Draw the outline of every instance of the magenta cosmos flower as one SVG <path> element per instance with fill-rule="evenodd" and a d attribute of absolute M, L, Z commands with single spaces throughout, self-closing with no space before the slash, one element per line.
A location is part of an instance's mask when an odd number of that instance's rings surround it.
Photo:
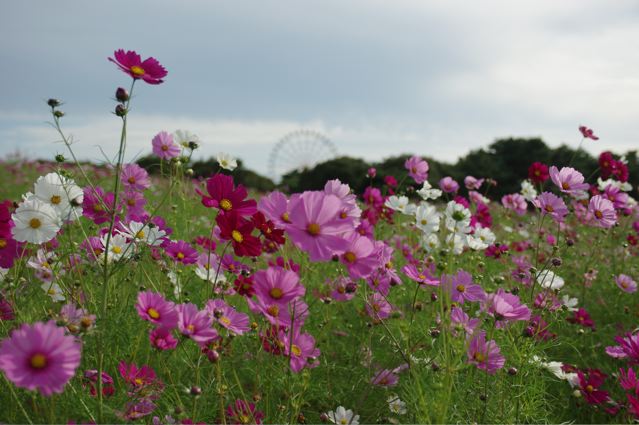
<path fill-rule="evenodd" d="M 629 333 L 624 337 L 616 335 L 615 340 L 619 345 L 615 346 L 608 346 L 605 350 L 608 355 L 615 358 L 629 358 L 631 364 L 639 364 L 639 334 L 633 335 Z"/>
<path fill-rule="evenodd" d="M 189 244 L 182 240 L 175 242 L 170 242 L 165 251 L 167 255 L 173 258 L 176 263 L 189 264 L 193 264 L 197 262 L 198 258 L 198 254 L 196 250 Z"/>
<path fill-rule="evenodd" d="M 442 191 L 446 193 L 456 193 L 459 189 L 459 185 L 452 177 L 448 176 L 442 178 L 439 183 L 439 186 Z"/>
<path fill-rule="evenodd" d="M 178 315 L 174 303 L 166 300 L 161 294 L 149 291 L 138 293 L 136 308 L 140 317 L 160 327 L 165 327 L 171 329 L 177 327 Z"/>
<path fill-rule="evenodd" d="M 378 320 L 384 319 L 389 317 L 392 310 L 392 306 L 391 305 L 382 294 L 376 292 L 368 297 L 366 308 L 367 312 L 373 319 Z"/>
<path fill-rule="evenodd" d="M 260 270 L 253 274 L 254 282 L 253 288 L 257 297 L 262 299 L 265 304 L 270 304 L 274 303 L 284 305 L 297 298 L 302 297 L 305 293 L 305 287 L 300 284 L 298 275 L 294 272 L 280 267 L 270 267 L 265 270 Z"/>
<path fill-rule="evenodd" d="M 142 191 L 150 187 L 151 184 L 149 176 L 146 170 L 134 163 L 124 165 L 121 174 L 121 181 L 125 189 L 138 191 Z"/>
<path fill-rule="evenodd" d="M 351 279 L 368 278 L 376 269 L 385 266 L 380 261 L 379 251 L 374 242 L 370 238 L 362 236 L 355 232 L 346 239 L 350 245 L 345 248 L 344 254 L 340 256 L 340 261 L 347 266 Z"/>
<path fill-rule="evenodd" d="M 587 183 L 584 183 L 584 176 L 578 171 L 570 167 L 564 167 L 559 171 L 556 166 L 551 166 L 549 171 L 550 177 L 553 182 L 562 192 L 570 194 L 576 194 L 583 190 L 588 190 L 589 186 Z"/>
<path fill-rule="evenodd" d="M 9 380 L 19 387 L 31 390 L 37 389 L 43 396 L 49 396 L 54 393 L 62 393 L 65 385 L 73 377 L 81 359 L 81 345 L 74 337 L 65 335 L 65 329 L 57 326 L 53 320 L 45 323 L 39 322 L 32 325 L 24 324 L 18 329 L 13 331 L 10 337 L 3 340 L 0 346 L 0 368 Z"/>
<path fill-rule="evenodd" d="M 453 307 L 451 310 L 450 320 L 451 318 L 451 325 L 457 329 L 463 329 L 467 335 L 472 335 L 480 323 L 480 318 L 475 318 L 471 319 L 461 308 L 457 307 Z"/>
<path fill-rule="evenodd" d="M 493 374 L 499 369 L 503 368 L 505 361 L 505 357 L 500 353 L 500 349 L 494 340 L 486 342 L 485 338 L 486 334 L 483 330 L 474 334 L 473 338 L 470 342 L 467 353 L 468 362 L 475 365 L 479 369 L 485 370 L 489 374 Z"/>
<path fill-rule="evenodd" d="M 615 282 L 619 288 L 628 293 L 633 293 L 637 291 L 637 283 L 629 276 L 624 274 L 620 274 L 615 278 Z"/>
<path fill-rule="evenodd" d="M 205 307 L 213 319 L 220 325 L 228 330 L 232 333 L 237 335 L 241 335 L 250 330 L 249 320 L 249 316 L 243 313 L 237 311 L 231 306 L 227 304 L 221 299 L 208 300 Z"/>
<path fill-rule="evenodd" d="M 171 134 L 165 131 L 161 131 L 156 135 L 152 138 L 153 153 L 160 158 L 165 160 L 169 160 L 176 157 L 180 154 L 181 150 L 179 146 L 175 143 Z"/>
<path fill-rule="evenodd" d="M 582 125 L 582 126 L 577 127 L 584 138 L 588 138 L 592 140 L 599 140 L 599 137 L 595 135 L 593 130 L 587 127 Z"/>
<path fill-rule="evenodd" d="M 298 373 L 304 368 L 313 368 L 319 365 L 319 361 L 317 359 L 321 353 L 319 349 L 315 347 L 315 340 L 313 336 L 307 333 L 300 334 L 300 326 L 294 326 L 292 338 L 290 338 L 290 331 L 280 331 L 279 336 L 279 341 L 284 345 L 284 354 L 290 358 L 290 367 L 293 372 Z"/>
<path fill-rule="evenodd" d="M 135 79 L 141 79 L 149 84 L 156 85 L 163 82 L 162 78 L 164 78 L 168 73 L 164 67 L 154 58 L 150 57 L 142 61 L 140 56 L 134 51 L 124 51 L 122 48 L 114 52 L 114 58 L 107 58 L 112 62 L 116 64 L 122 71 L 128 74 Z"/>
<path fill-rule="evenodd" d="M 267 195 L 261 197 L 257 205 L 257 209 L 265 215 L 270 220 L 274 222 L 277 227 L 284 228 L 290 222 L 287 210 L 288 202 L 289 202 L 286 196 L 282 193 L 278 191 L 274 191 Z"/>
<path fill-rule="evenodd" d="M 472 302 L 484 300 L 486 296 L 485 292 L 480 286 L 473 283 L 472 276 L 467 272 L 463 270 L 459 270 L 456 275 L 450 276 L 446 275 L 442 276 L 442 281 L 449 292 L 450 292 L 452 301 L 457 303 L 462 304 L 466 301 Z"/>
<path fill-rule="evenodd" d="M 563 222 L 564 218 L 569 212 L 563 200 L 557 196 L 549 192 L 544 192 L 533 200 L 533 204 L 540 209 L 543 215 L 549 214 L 556 222 Z"/>
<path fill-rule="evenodd" d="M 433 277 L 431 275 L 427 270 L 422 269 L 418 269 L 415 265 L 411 264 L 407 264 L 402 268 L 402 272 L 408 277 L 412 280 L 420 284 L 435 286 L 439 286 L 440 280 Z"/>
<path fill-rule="evenodd" d="M 473 176 L 469 176 L 471 175 L 465 177 L 464 181 L 465 187 L 469 190 L 477 190 L 480 188 L 484 181 L 484 179 L 477 179 Z"/>
<path fill-rule="evenodd" d="M 291 222 L 286 230 L 295 245 L 308 253 L 312 261 L 326 261 L 331 259 L 333 255 L 342 255 L 348 246 L 348 242 L 344 238 L 345 234 L 355 231 L 352 224 L 343 220 L 339 216 L 343 202 L 335 195 L 329 195 L 322 192 L 305 192 L 300 196 L 290 200 L 289 207 L 289 215 Z"/>
<path fill-rule="evenodd" d="M 600 195 L 596 195 L 591 198 L 589 202 L 588 211 L 592 216 L 596 225 L 603 228 L 610 228 L 616 223 L 617 217 L 613 203 L 609 200 Z"/>
<path fill-rule="evenodd" d="M 417 156 L 413 156 L 406 160 L 404 166 L 409 171 L 409 176 L 413 178 L 417 184 L 421 184 L 427 180 L 428 176 L 429 166 L 427 162 L 421 158 Z"/>
<path fill-rule="evenodd" d="M 178 317 L 178 328 L 183 335 L 193 340 L 200 345 L 204 346 L 219 337 L 217 331 L 212 326 L 212 320 L 207 311 L 199 311 L 196 305 L 190 303 L 177 305 Z"/>

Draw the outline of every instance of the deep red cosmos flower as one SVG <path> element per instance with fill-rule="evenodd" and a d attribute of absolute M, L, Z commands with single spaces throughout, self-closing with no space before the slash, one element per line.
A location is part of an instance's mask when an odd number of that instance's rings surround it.
<path fill-rule="evenodd" d="M 112 62 L 116 64 L 122 71 L 128 74 L 135 79 L 141 79 L 150 84 L 156 85 L 163 83 L 162 78 L 166 76 L 168 73 L 162 65 L 153 57 L 148 58 L 142 61 L 140 56 L 134 51 L 124 51 L 122 48 L 114 52 L 114 58 L 107 58 Z"/>
<path fill-rule="evenodd" d="M 225 240 L 231 241 L 236 255 L 241 256 L 251 256 L 253 257 L 261 255 L 261 244 L 259 239 L 251 235 L 255 225 L 250 221 L 244 219 L 237 212 L 232 213 L 220 214 L 216 217 L 216 221 L 220 229 L 220 237 Z"/>
<path fill-rule="evenodd" d="M 222 174 L 217 174 L 207 180 L 207 188 L 208 196 L 198 190 L 197 192 L 202 196 L 202 204 L 206 207 L 210 208 L 212 207 L 220 209 L 224 213 L 234 212 L 242 216 L 249 216 L 257 212 L 257 204 L 255 200 L 247 199 L 248 193 L 243 185 L 238 185 L 236 188 L 232 177 Z"/>
<path fill-rule="evenodd" d="M 549 176 L 548 166 L 540 162 L 535 162 L 528 168 L 528 175 L 530 180 L 534 183 L 541 184 L 548 180 Z"/>

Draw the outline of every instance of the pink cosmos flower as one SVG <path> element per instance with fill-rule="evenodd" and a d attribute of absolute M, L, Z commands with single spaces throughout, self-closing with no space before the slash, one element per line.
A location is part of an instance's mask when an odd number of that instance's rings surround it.
<path fill-rule="evenodd" d="M 480 188 L 484 181 L 484 179 L 477 179 L 474 177 L 469 175 L 465 177 L 464 181 L 465 187 L 469 190 L 477 190 Z"/>
<path fill-rule="evenodd" d="M 433 286 L 439 286 L 440 280 L 432 276 L 428 270 L 422 269 L 418 269 L 415 265 L 411 264 L 407 264 L 402 268 L 402 272 L 410 279 L 418 283 Z"/>
<path fill-rule="evenodd" d="M 313 368 L 318 366 L 319 362 L 317 359 L 321 353 L 319 349 L 315 345 L 315 340 L 313 336 L 307 333 L 300 333 L 300 327 L 295 325 L 293 332 L 292 338 L 289 337 L 290 331 L 286 332 L 280 330 L 279 339 L 284 347 L 284 355 L 289 356 L 290 360 L 290 369 L 298 374 L 303 368 Z"/>
<path fill-rule="evenodd" d="M 387 296 L 390 290 L 392 280 L 390 276 L 385 269 L 378 269 L 366 279 L 366 282 L 372 290 L 381 294 Z"/>
<path fill-rule="evenodd" d="M 122 203 L 126 206 L 127 210 L 127 217 L 138 217 L 147 214 L 143 207 L 146 205 L 147 201 L 142 193 L 132 190 L 126 190 L 122 197 Z"/>
<path fill-rule="evenodd" d="M 206 310 L 200 312 L 195 304 L 188 303 L 186 304 L 180 304 L 176 306 L 178 313 L 178 328 L 183 335 L 193 340 L 201 346 L 204 346 L 215 339 L 219 338 L 217 331 L 212 326 L 212 319 Z"/>
<path fill-rule="evenodd" d="M 501 201 L 503 206 L 507 209 L 513 210 L 519 215 L 525 215 L 527 208 L 527 203 L 525 198 L 521 194 L 515 193 L 513 194 L 509 194 L 503 196 Z"/>
<path fill-rule="evenodd" d="M 264 419 L 264 413 L 255 409 L 255 403 L 250 403 L 240 399 L 236 399 L 235 403 L 228 405 L 226 411 L 227 421 L 233 424 L 246 424 L 250 423 L 258 425 L 262 424 L 262 420 Z"/>
<path fill-rule="evenodd" d="M 182 240 L 175 242 L 170 242 L 168 246 L 165 249 L 166 254 L 172 258 L 176 263 L 189 264 L 193 264 L 197 262 L 198 258 L 198 254 L 196 250 L 189 244 Z"/>
<path fill-rule="evenodd" d="M 180 154 L 181 150 L 179 146 L 175 143 L 171 134 L 165 131 L 161 131 L 152 139 L 153 153 L 160 158 L 165 160 L 169 160 L 176 157 Z"/>
<path fill-rule="evenodd" d="M 429 166 L 426 161 L 421 158 L 417 156 L 413 156 L 406 160 L 404 166 L 409 172 L 409 176 L 413 178 L 416 183 L 421 184 L 428 179 L 428 174 Z"/>
<path fill-rule="evenodd" d="M 149 84 L 155 85 L 163 83 L 162 77 L 163 79 L 168 73 L 164 67 L 154 58 L 150 57 L 142 61 L 140 56 L 134 51 L 125 51 L 122 49 L 114 51 L 114 58 L 107 58 L 112 62 L 116 64 L 122 71 L 128 74 L 135 79 L 141 79 Z"/>
<path fill-rule="evenodd" d="M 543 215 L 549 214 L 556 222 L 563 222 L 564 218 L 569 212 L 567 207 L 562 199 L 549 192 L 544 192 L 533 200 L 533 204 L 540 209 Z"/>
<path fill-rule="evenodd" d="M 157 349 L 163 351 L 170 350 L 176 348 L 178 342 L 175 338 L 172 333 L 172 328 L 163 327 L 159 327 L 152 330 L 149 335 L 149 339 L 152 346 Z"/>
<path fill-rule="evenodd" d="M 473 302 L 476 301 L 481 301 L 485 299 L 486 295 L 481 286 L 474 284 L 472 277 L 469 273 L 463 270 L 459 270 L 456 275 L 451 276 L 445 275 L 442 276 L 442 282 L 451 295 L 451 300 L 460 304 L 464 304 L 465 301 Z"/>
<path fill-rule="evenodd" d="M 439 183 L 439 186 L 442 191 L 446 193 L 456 193 L 459 189 L 459 185 L 452 177 L 448 176 L 442 178 Z"/>
<path fill-rule="evenodd" d="M 584 176 L 578 171 L 570 167 L 564 167 L 559 171 L 556 166 L 551 166 L 549 171 L 550 177 L 553 182 L 563 192 L 573 195 L 578 193 L 581 191 L 589 189 L 589 185 L 584 182 Z"/>
<path fill-rule="evenodd" d="M 593 217 L 597 226 L 604 228 L 610 228 L 617 222 L 617 216 L 612 202 L 600 195 L 596 195 L 591 198 L 589 203 L 588 210 Z"/>
<path fill-rule="evenodd" d="M 251 299 L 247 299 L 249 308 L 255 313 L 262 314 L 263 317 L 273 325 L 277 327 L 289 328 L 293 325 L 298 326 L 302 326 L 309 313 L 307 304 L 302 299 L 295 299 L 287 305 L 283 306 L 277 303 L 266 304 L 259 296 L 255 301 Z"/>
<path fill-rule="evenodd" d="M 454 327 L 459 329 L 463 329 L 467 335 L 472 335 L 480 323 L 480 319 L 478 318 L 471 319 L 461 308 L 457 307 L 453 307 L 451 310 L 451 323 Z"/>
<path fill-rule="evenodd" d="M 384 369 L 376 373 L 371 380 L 372 385 L 380 386 L 389 388 L 394 387 L 399 383 L 399 377 L 395 369 Z"/>
<path fill-rule="evenodd" d="M 489 374 L 493 374 L 499 369 L 503 368 L 505 361 L 505 357 L 501 354 L 500 349 L 494 340 L 486 341 L 486 332 L 482 330 L 481 331 L 474 333 L 468 348 L 467 353 L 468 362 L 475 365 L 479 369 L 485 370 Z"/>
<path fill-rule="evenodd" d="M 123 166 L 121 174 L 121 181 L 125 189 L 138 191 L 142 191 L 150 187 L 151 183 L 148 173 L 145 169 L 134 163 L 130 163 Z"/>
<path fill-rule="evenodd" d="M 105 194 L 102 188 L 98 186 L 94 188 L 88 187 L 84 187 L 83 212 L 83 216 L 84 216 L 90 219 L 96 224 L 100 224 L 109 221 L 112 207 L 113 209 L 114 202 L 114 195 L 111 191 Z"/>
<path fill-rule="evenodd" d="M 289 200 L 284 194 L 278 191 L 274 191 L 269 194 L 261 197 L 257 205 L 257 209 L 265 215 L 268 219 L 273 221 L 278 228 L 286 228 L 287 224 L 290 222 L 287 210 Z"/>
<path fill-rule="evenodd" d="M 633 293 L 637 291 L 637 283 L 629 276 L 624 274 L 620 274 L 615 278 L 615 282 L 619 288 L 628 293 Z"/>
<path fill-rule="evenodd" d="M 609 394 L 607 391 L 599 390 L 607 376 L 599 371 L 597 370 L 589 370 L 587 376 L 582 371 L 578 370 L 577 372 L 579 389 L 582 395 L 588 404 L 601 404 L 606 402 L 609 398 Z"/>
<path fill-rule="evenodd" d="M 286 230 L 294 244 L 299 248 L 308 252 L 311 261 L 326 261 L 331 259 L 333 255 L 342 255 L 349 244 L 343 237 L 347 234 L 354 231 L 352 224 L 340 219 L 339 214 L 343 203 L 336 195 L 328 195 L 322 192 L 305 192 L 298 197 L 290 200 L 289 207 L 289 215 L 291 222 Z"/>
<path fill-rule="evenodd" d="M 579 126 L 578 128 L 580 132 L 584 138 L 588 138 L 594 140 L 600 140 L 598 139 L 600 138 L 595 135 L 593 130 L 585 126 Z"/>
<path fill-rule="evenodd" d="M 629 358 L 631 364 L 639 364 L 639 334 L 632 335 L 627 333 L 625 337 L 617 336 L 616 335 L 615 340 L 619 345 L 615 346 L 608 346 L 605 350 L 608 355 L 615 358 Z"/>
<path fill-rule="evenodd" d="M 368 299 L 366 304 L 366 308 L 367 312 L 373 319 L 377 320 L 381 320 L 389 317 L 392 310 L 392 306 L 391 306 L 383 295 L 379 293 L 373 293 Z"/>
<path fill-rule="evenodd" d="M 231 306 L 227 304 L 221 299 L 208 300 L 205 308 L 213 319 L 214 320 L 223 327 L 227 329 L 234 334 L 241 335 L 250 330 L 249 316 L 243 313 L 237 311 Z"/>
<path fill-rule="evenodd" d="M 341 276 L 335 279 L 328 282 L 330 287 L 332 288 L 330 295 L 331 298 L 336 301 L 350 301 L 355 295 L 357 289 L 357 285 L 351 280 L 345 277 Z"/>
<path fill-rule="evenodd" d="M 97 396 L 98 386 L 98 371 L 94 369 L 92 370 L 85 370 L 83 378 L 83 387 L 89 387 L 89 392 L 90 396 L 95 397 Z M 101 376 L 102 378 L 102 392 L 105 397 L 111 397 L 115 392 L 114 382 L 112 377 L 108 374 L 106 372 L 102 372 Z"/>
<path fill-rule="evenodd" d="M 52 320 L 45 323 L 39 322 L 32 325 L 24 324 L 19 328 L 11 332 L 11 336 L 4 339 L 0 345 L 0 368 L 8 379 L 19 387 L 31 390 L 37 389 L 43 396 L 49 396 L 55 393 L 62 393 L 66 384 L 75 374 L 81 359 L 81 344 L 72 336 L 66 336 L 64 328 L 58 327 Z"/>
<path fill-rule="evenodd" d="M 129 401 L 126 403 L 124 412 L 117 411 L 116 416 L 128 422 L 136 421 L 142 418 L 151 414 L 156 408 L 156 404 L 152 401 L 145 398 Z"/>
<path fill-rule="evenodd" d="M 294 299 L 301 297 L 305 294 L 306 288 L 300 284 L 298 275 L 294 272 L 278 267 L 270 267 L 265 270 L 260 270 L 253 274 L 254 282 L 253 288 L 257 297 L 262 299 L 266 305 L 273 303 L 285 305 Z"/>
<path fill-rule="evenodd" d="M 141 318 L 150 322 L 157 326 L 171 329 L 177 327 L 178 315 L 174 303 L 166 300 L 161 294 L 150 291 L 138 293 L 136 308 Z"/>
<path fill-rule="evenodd" d="M 361 236 L 358 233 L 354 232 L 346 238 L 349 245 L 345 248 L 345 252 L 340 257 L 340 262 L 346 265 L 349 272 L 350 277 L 355 280 L 361 278 L 366 278 L 370 276 L 375 269 L 384 266 L 380 263 L 379 252 L 373 241 L 367 237 Z"/>
<path fill-rule="evenodd" d="M 501 288 L 499 288 L 496 293 L 488 294 L 482 309 L 495 318 L 495 325 L 497 328 L 501 328 L 505 326 L 505 322 L 521 320 L 529 321 L 531 315 L 531 311 L 525 304 L 521 304 L 519 297 L 515 295 L 507 293 Z"/>

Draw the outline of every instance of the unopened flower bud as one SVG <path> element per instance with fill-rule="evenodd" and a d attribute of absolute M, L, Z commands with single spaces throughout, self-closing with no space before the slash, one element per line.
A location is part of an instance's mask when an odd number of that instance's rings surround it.
<path fill-rule="evenodd" d="M 370 167 L 367 172 L 367 176 L 370 178 L 372 178 L 376 177 L 377 169 L 373 167 Z"/>
<path fill-rule="evenodd" d="M 66 159 L 65 159 L 64 155 L 60 154 L 57 154 L 55 157 L 56 162 L 61 163 L 65 162 Z"/>
<path fill-rule="evenodd" d="M 57 107 L 61 105 L 61 101 L 57 99 L 53 98 L 51 98 L 47 100 L 47 104 L 51 107 L 53 108 Z"/>
<path fill-rule="evenodd" d="M 562 265 L 562 261 L 561 258 L 557 257 L 553 257 L 551 261 L 553 266 L 558 267 Z"/>
<path fill-rule="evenodd" d="M 208 350 L 206 354 L 210 362 L 215 363 L 219 360 L 220 356 L 218 351 L 216 350 Z"/>
<path fill-rule="evenodd" d="M 436 292 L 431 292 L 430 298 L 432 302 L 436 302 L 438 300 L 438 296 Z"/>
<path fill-rule="evenodd" d="M 510 367 L 507 371 L 509 375 L 513 376 L 517 374 L 518 372 L 518 370 L 514 367 Z"/>
<path fill-rule="evenodd" d="M 128 92 L 125 88 L 120 87 L 118 88 L 117 88 L 115 96 L 118 101 L 123 103 L 129 100 L 130 96 Z"/>
<path fill-rule="evenodd" d="M 115 109 L 115 115 L 119 117 L 122 117 L 126 115 L 128 111 L 123 104 L 118 104 Z"/>
<path fill-rule="evenodd" d="M 202 389 L 198 386 L 192 386 L 190 389 L 190 394 L 194 396 L 198 396 L 201 395 L 202 391 Z"/>
<path fill-rule="evenodd" d="M 64 112 L 63 112 L 59 110 L 55 110 L 57 111 L 53 111 L 55 112 L 53 113 L 55 117 L 60 118 L 64 116 L 65 115 Z"/>

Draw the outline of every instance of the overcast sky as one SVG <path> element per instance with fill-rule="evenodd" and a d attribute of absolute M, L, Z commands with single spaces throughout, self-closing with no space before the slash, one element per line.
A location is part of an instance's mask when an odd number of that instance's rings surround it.
<path fill-rule="evenodd" d="M 414 153 L 452 161 L 474 148 L 486 146 L 497 138 L 539 136 L 554 147 L 564 142 L 576 146 L 581 138 L 576 128 L 581 124 L 591 126 L 602 140 L 585 144 L 592 154 L 608 149 L 620 152 L 639 148 L 639 1 L 441 1 L 305 0 L 257 1 L 4 1 L 0 18 L 0 157 L 17 150 L 31 157 L 51 157 L 64 149 L 47 123 L 46 99 L 53 96 L 64 100 L 66 130 L 74 135 L 76 152 L 83 158 L 103 160 L 98 145 L 110 156 L 118 149 L 119 120 L 110 113 L 116 103 L 112 99 L 116 86 L 128 86 L 129 78 L 106 59 L 118 48 L 136 50 L 144 57 L 155 56 L 170 72 L 161 86 L 138 85 L 130 118 L 128 158 L 148 153 L 154 133 L 185 128 L 199 135 L 203 145 L 198 155 L 208 157 L 222 150 L 242 158 L 247 166 L 265 174 L 271 149 L 284 134 L 303 127 L 326 133 L 341 153 L 375 160 L 401 153 Z"/>

